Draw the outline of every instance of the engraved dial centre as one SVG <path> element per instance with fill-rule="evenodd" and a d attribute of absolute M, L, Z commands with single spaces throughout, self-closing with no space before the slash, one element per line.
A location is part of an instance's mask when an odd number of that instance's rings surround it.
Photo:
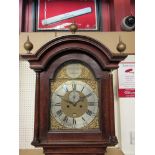
<path fill-rule="evenodd" d="M 74 91 L 72 91 L 69 95 L 69 100 L 75 104 L 80 98 L 80 96 L 78 92 Z"/>
<path fill-rule="evenodd" d="M 75 118 L 80 117 L 87 111 L 88 107 L 87 99 L 85 97 L 84 99 L 84 94 L 80 92 L 76 92 L 72 91 L 67 93 L 64 95 L 64 97 L 67 101 L 67 97 L 69 100 L 69 102 L 62 101 L 61 106 L 62 110 L 66 116 L 73 117 Z"/>

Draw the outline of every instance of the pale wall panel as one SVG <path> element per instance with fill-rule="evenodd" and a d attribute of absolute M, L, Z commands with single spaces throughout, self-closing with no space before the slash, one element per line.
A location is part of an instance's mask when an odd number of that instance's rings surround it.
<path fill-rule="evenodd" d="M 122 40 L 126 45 L 126 49 L 124 52 L 124 53 L 133 54 L 135 53 L 135 33 L 133 32 L 95 32 L 79 32 L 75 33 L 78 35 L 82 35 L 90 37 L 98 41 L 103 44 L 113 53 L 119 53 L 116 48 L 119 41 L 119 37 L 120 35 Z M 30 40 L 33 44 L 34 46 L 31 52 L 34 54 L 39 49 L 45 44 L 50 41 L 56 38 L 67 35 L 71 35 L 71 32 L 57 32 L 56 35 L 57 35 L 56 37 L 54 32 L 43 32 L 27 33 L 21 32 L 19 38 L 20 36 L 19 53 L 21 54 L 25 54 L 26 52 L 26 51 L 23 46 L 27 39 L 27 36 L 29 36 Z"/>
<path fill-rule="evenodd" d="M 19 86 L 20 84 L 19 93 L 19 147 L 22 148 L 35 148 L 30 145 L 33 138 L 33 134 L 34 118 L 34 109 L 35 91 L 35 72 L 29 68 L 29 63 L 26 61 L 20 61 L 19 68 L 20 81 Z"/>
<path fill-rule="evenodd" d="M 126 155 L 135 155 L 135 123 L 135 98 L 119 98 L 120 115 L 121 139 L 121 148 L 125 154 Z M 129 56 L 123 61 L 128 62 L 134 62 L 135 60 L 135 56 L 131 55 L 132 56 Z"/>

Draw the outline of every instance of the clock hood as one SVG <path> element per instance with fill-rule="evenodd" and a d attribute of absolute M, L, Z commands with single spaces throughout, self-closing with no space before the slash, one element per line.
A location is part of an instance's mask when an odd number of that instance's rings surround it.
<path fill-rule="evenodd" d="M 62 36 L 52 40 L 48 42 L 44 45 L 34 54 L 26 54 L 20 55 L 23 57 L 21 58 L 27 59 L 30 63 L 30 68 L 35 69 L 33 70 L 38 71 L 45 70 L 51 60 L 54 60 L 64 55 L 75 53 L 81 53 L 87 55 L 88 55 L 93 59 L 97 61 L 103 70 L 110 70 L 117 69 L 118 67 L 119 62 L 126 58 L 127 56 L 127 54 L 121 53 L 115 54 L 110 51 L 106 46 L 102 44 L 98 41 L 90 37 L 79 35 L 65 35 L 67 36 Z"/>

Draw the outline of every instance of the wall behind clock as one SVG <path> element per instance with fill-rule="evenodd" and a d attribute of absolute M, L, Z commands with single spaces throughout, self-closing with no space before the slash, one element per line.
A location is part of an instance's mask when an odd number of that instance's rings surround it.
<path fill-rule="evenodd" d="M 26 61 L 20 61 L 19 66 L 20 83 L 19 84 L 20 88 L 18 89 L 20 90 L 19 95 L 20 99 L 19 97 L 19 148 L 22 149 L 26 149 L 35 148 L 31 145 L 30 144 L 33 138 L 33 134 L 34 116 L 34 110 L 35 92 L 35 72 L 29 68 L 29 63 Z"/>
<path fill-rule="evenodd" d="M 103 44 L 113 53 L 119 53 L 116 48 L 117 45 L 119 41 L 119 37 L 120 35 L 122 40 L 126 45 L 126 50 L 123 52 L 128 54 L 130 55 L 135 53 L 135 32 L 77 32 L 76 35 L 80 35 L 87 36 L 93 38 Z M 53 39 L 57 38 L 62 36 L 71 35 L 71 32 L 56 32 L 58 33 L 50 32 L 41 32 L 29 33 L 21 32 L 19 38 L 20 42 L 19 47 L 19 53 L 21 54 L 25 54 L 26 52 L 23 45 L 27 39 L 27 36 L 29 36 L 30 40 L 33 44 L 34 45 L 32 50 L 31 53 L 33 54 L 42 46 Z"/>
<path fill-rule="evenodd" d="M 135 149 L 135 98 L 119 98 L 120 119 L 121 137 L 121 147 L 125 155 L 134 155 Z M 135 62 L 135 56 L 133 55 L 131 55 L 127 57 L 123 62 Z"/>
<path fill-rule="evenodd" d="M 119 146 L 125 155 L 135 155 L 135 98 L 131 98 L 125 97 L 127 98 L 122 98 L 118 97 L 118 73 L 116 69 L 113 73 L 114 77 L 114 81 L 113 79 L 114 85 L 114 95 L 115 103 L 115 119 L 116 125 L 115 123 L 116 131 L 117 135 L 120 141 L 119 142 Z M 130 55 L 122 62 L 135 62 L 135 57 L 134 55 Z"/>

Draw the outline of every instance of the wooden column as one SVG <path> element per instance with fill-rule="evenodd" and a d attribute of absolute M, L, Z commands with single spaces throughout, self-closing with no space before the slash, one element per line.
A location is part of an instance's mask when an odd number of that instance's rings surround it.
<path fill-rule="evenodd" d="M 23 0 L 19 0 L 19 32 L 23 31 L 22 30 L 23 21 L 22 23 L 23 14 Z"/>
<path fill-rule="evenodd" d="M 103 2 L 102 7 L 102 16 L 101 17 L 103 22 L 102 25 L 103 29 L 101 30 L 106 31 L 110 31 L 110 17 L 109 6 L 110 2 L 106 0 L 102 0 L 102 4 Z"/>
<path fill-rule="evenodd" d="M 120 27 L 122 19 L 126 16 L 132 15 L 131 14 L 131 0 L 111 0 L 110 3 L 110 13 L 111 25 L 110 23 L 111 27 L 111 31 L 120 31 L 121 29 Z"/>
<path fill-rule="evenodd" d="M 35 93 L 36 91 L 35 96 L 35 113 L 34 120 L 35 118 L 34 123 L 35 121 L 34 126 L 34 137 L 32 143 L 33 145 L 39 143 L 39 125 L 40 111 L 39 113 L 40 109 L 40 72 L 36 72 L 36 86 L 35 90 L 36 88 Z"/>

